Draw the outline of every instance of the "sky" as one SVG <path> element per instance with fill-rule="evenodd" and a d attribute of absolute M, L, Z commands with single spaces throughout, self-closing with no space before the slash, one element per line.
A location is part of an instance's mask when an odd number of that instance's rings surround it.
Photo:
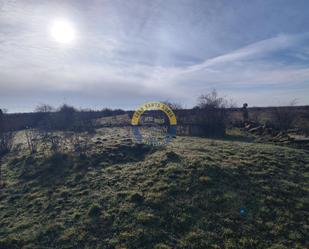
<path fill-rule="evenodd" d="M 286 105 L 296 99 L 298 105 L 309 105 L 309 1 L 305 0 L 216 0 L 105 0 L 81 1 L 7 0 L 0 0 L 0 108 L 6 108 L 10 112 L 24 112 L 33 111 L 37 105 L 48 104 L 57 107 L 64 103 L 80 108 L 102 109 L 103 107 L 133 109 L 147 101 L 169 101 L 181 103 L 187 108 L 193 107 L 197 102 L 198 97 L 214 89 L 240 106 L 246 102 L 251 106 L 271 106 Z M 68 43 L 61 43 L 52 35 L 53 25 L 59 20 L 69 24 L 74 32 L 74 39 Z"/>

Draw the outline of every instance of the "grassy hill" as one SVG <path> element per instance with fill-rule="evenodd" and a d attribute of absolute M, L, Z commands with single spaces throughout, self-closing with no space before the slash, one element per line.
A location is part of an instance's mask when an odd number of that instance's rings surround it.
<path fill-rule="evenodd" d="M 30 156 L 18 146 L 2 161 L 5 187 L 0 190 L 0 249 L 21 248 L 25 249 L 64 248 L 91 248 L 118 249 L 149 248 L 162 249 L 229 248 L 276 249 L 305 248 L 309 246 L 305 236 L 309 234 L 309 155 L 308 151 L 272 145 L 235 141 L 213 140 L 201 138 L 179 137 L 165 148 L 154 148 L 133 143 L 128 137 L 127 131 L 121 128 L 105 129 L 94 138 L 87 154 L 81 156 L 70 153 L 58 153 L 49 157 L 42 152 Z"/>

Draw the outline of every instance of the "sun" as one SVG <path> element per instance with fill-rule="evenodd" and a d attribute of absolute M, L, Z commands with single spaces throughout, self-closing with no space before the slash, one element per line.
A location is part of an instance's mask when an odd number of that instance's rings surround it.
<path fill-rule="evenodd" d="M 58 19 L 53 22 L 51 28 L 51 35 L 55 41 L 60 42 L 58 43 L 63 43 L 67 44 L 72 42 L 74 40 L 75 36 L 75 32 L 73 26 L 69 21 L 62 19 Z"/>

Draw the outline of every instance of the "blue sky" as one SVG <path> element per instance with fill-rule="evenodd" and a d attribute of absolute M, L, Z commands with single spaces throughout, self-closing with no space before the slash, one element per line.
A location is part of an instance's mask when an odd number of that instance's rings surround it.
<path fill-rule="evenodd" d="M 22 1 L 12 1 L 0 0 L 0 108 L 6 108 L 11 112 L 32 111 L 37 104 L 45 103 L 57 106 L 65 102 L 78 107 L 99 109 L 105 107 L 132 109 L 146 101 L 161 100 L 169 100 L 183 103 L 187 107 L 193 107 L 199 94 L 206 93 L 215 88 L 220 94 L 232 99 L 239 105 L 247 101 L 252 106 L 286 105 L 295 98 L 300 105 L 309 105 L 309 1 L 271 0 L 242 1 L 232 0 L 225 1 L 199 0 L 151 0 L 53 1 L 32 0 Z M 68 21 L 73 27 L 76 34 L 75 38 L 70 44 L 60 44 L 51 37 L 51 26 L 54 21 L 59 19 Z"/>

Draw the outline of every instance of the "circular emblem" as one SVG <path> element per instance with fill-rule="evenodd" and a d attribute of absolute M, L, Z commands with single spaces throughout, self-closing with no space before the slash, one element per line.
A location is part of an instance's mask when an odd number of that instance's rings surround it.
<path fill-rule="evenodd" d="M 147 102 L 136 109 L 132 117 L 131 123 L 135 140 L 139 143 L 144 143 L 155 146 L 164 145 L 170 142 L 172 138 L 176 136 L 176 132 L 177 122 L 176 117 L 174 113 L 169 106 L 163 103 L 159 102 Z M 162 114 L 164 115 L 162 118 Z"/>

